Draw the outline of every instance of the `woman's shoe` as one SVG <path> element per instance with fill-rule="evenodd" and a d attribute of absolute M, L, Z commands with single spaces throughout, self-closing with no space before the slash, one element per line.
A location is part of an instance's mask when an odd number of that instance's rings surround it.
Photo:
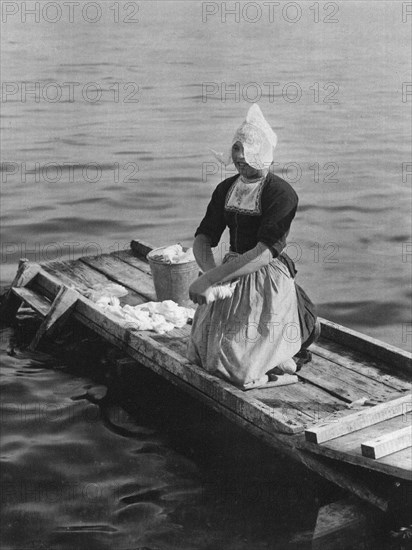
<path fill-rule="evenodd" d="M 276 377 L 280 375 L 287 374 L 293 374 L 297 371 L 297 366 L 294 360 L 291 358 L 281 363 L 267 373 L 269 380 L 276 380 Z"/>

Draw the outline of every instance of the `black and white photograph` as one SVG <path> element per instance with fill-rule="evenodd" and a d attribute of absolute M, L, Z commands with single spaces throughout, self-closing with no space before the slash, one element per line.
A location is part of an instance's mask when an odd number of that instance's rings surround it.
<path fill-rule="evenodd" d="M 0 0 L 0 176 L 1 180 L 0 375 L 0 550 L 412 550 L 412 0 L 203 1 L 197 0 Z"/>

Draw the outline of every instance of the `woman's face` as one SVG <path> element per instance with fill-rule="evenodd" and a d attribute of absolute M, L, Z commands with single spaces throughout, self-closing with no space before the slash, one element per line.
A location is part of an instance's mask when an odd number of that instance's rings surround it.
<path fill-rule="evenodd" d="M 263 175 L 264 171 L 256 169 L 246 163 L 244 155 L 244 150 L 243 145 L 239 140 L 233 144 L 232 149 L 232 159 L 237 170 L 242 176 L 248 179 L 252 179 L 257 178 Z"/>

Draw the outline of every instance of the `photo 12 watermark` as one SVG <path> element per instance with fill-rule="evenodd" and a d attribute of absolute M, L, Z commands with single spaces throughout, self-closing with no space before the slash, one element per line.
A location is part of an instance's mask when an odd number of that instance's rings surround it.
<path fill-rule="evenodd" d="M 281 21 L 289 24 L 295 24 L 303 20 L 308 20 L 314 23 L 336 24 L 340 22 L 338 15 L 342 6 L 342 2 L 311 2 L 307 1 L 301 2 L 270 1 L 258 2 L 221 2 L 210 1 L 206 2 L 202 2 L 202 10 L 201 15 L 203 23 L 215 22 L 226 23 L 230 22 L 255 24 L 261 22 L 277 23 Z"/>
<path fill-rule="evenodd" d="M 284 163 L 274 162 L 267 166 L 271 172 L 277 174 L 289 183 L 294 184 L 301 182 L 307 183 L 326 184 L 339 184 L 339 164 L 335 161 L 322 162 L 316 161 L 311 161 L 303 163 L 293 161 Z M 201 170 L 201 178 L 204 183 L 215 180 L 217 175 L 221 181 L 239 174 L 233 165 L 225 165 L 218 161 L 210 161 L 202 163 Z"/>
<path fill-rule="evenodd" d="M 138 84 L 134 82 L 115 82 L 109 85 L 103 85 L 98 82 L 89 82 L 85 83 L 75 82 L 46 82 L 10 81 L 2 83 L 2 88 L 1 99 L 2 103 L 18 102 L 25 103 L 77 103 L 82 102 L 95 104 L 100 103 L 139 103 L 139 97 L 140 89 Z"/>
<path fill-rule="evenodd" d="M 86 256 L 99 256 L 105 253 L 117 253 L 130 250 L 130 243 L 126 242 L 122 243 L 117 242 L 113 243 L 105 243 L 94 241 L 65 241 L 61 242 L 55 241 L 50 242 L 26 241 L 8 241 L 3 239 L 0 245 L 0 252 L 1 264 L 6 264 L 16 262 L 21 258 L 25 258 L 34 263 L 46 262 L 64 259 L 67 260 L 74 260 Z"/>
<path fill-rule="evenodd" d="M 95 162 L 81 163 L 65 162 L 61 163 L 55 162 L 49 162 L 45 163 L 33 162 L 32 163 L 24 162 L 6 161 L 0 164 L 1 180 L 3 184 L 19 184 L 33 183 L 38 184 L 42 183 L 47 184 L 68 184 L 72 183 L 81 184 L 96 184 L 100 182 L 119 184 L 138 183 L 139 164 L 133 162 L 121 163 L 115 162 L 112 164 Z"/>
<path fill-rule="evenodd" d="M 31 1 L 1 1 L 1 20 L 3 24 L 11 23 L 34 24 L 47 23 L 52 24 L 56 24 L 61 22 L 73 24 L 81 22 L 92 24 L 109 21 L 116 23 L 135 24 L 139 24 L 139 19 L 140 3 L 133 1 L 123 1 L 111 2 L 110 0 L 92 1 Z"/>
<path fill-rule="evenodd" d="M 412 180 L 412 162 L 408 161 L 409 162 L 403 162 L 402 165 L 402 183 L 407 183 Z"/>
<path fill-rule="evenodd" d="M 215 101 L 218 100 L 224 103 L 230 101 L 238 103 L 244 101 L 251 103 L 257 103 L 263 98 L 271 103 L 277 101 L 281 101 L 289 103 L 297 103 L 304 99 L 308 99 L 314 103 L 335 104 L 339 103 L 338 93 L 339 91 L 339 84 L 333 81 L 323 82 L 314 82 L 310 84 L 301 84 L 295 81 L 287 82 L 269 81 L 260 83 L 258 82 L 249 82 L 245 83 L 235 82 L 216 82 L 208 81 L 201 84 L 202 89 L 201 94 L 203 104 L 211 100 Z"/>
<path fill-rule="evenodd" d="M 402 82 L 402 102 L 404 103 L 408 103 L 412 101 L 412 82 Z"/>
<path fill-rule="evenodd" d="M 411 21 L 412 19 L 412 2 L 402 2 L 401 8 L 402 12 L 401 19 L 402 23 L 407 23 Z"/>

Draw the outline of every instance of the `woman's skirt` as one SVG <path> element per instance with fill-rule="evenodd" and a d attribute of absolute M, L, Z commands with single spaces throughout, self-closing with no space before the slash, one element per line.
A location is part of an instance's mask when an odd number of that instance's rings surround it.
<path fill-rule="evenodd" d="M 242 388 L 252 385 L 262 378 L 269 371 L 284 361 L 291 358 L 300 350 L 302 342 L 302 333 L 299 317 L 297 293 L 294 280 L 287 266 L 275 257 L 270 263 L 257 271 L 239 278 L 232 296 L 204 305 L 198 306 L 193 321 L 191 336 L 188 347 L 188 358 L 212 374 L 225 379 Z M 237 257 L 230 253 L 224 261 L 232 261 Z"/>

